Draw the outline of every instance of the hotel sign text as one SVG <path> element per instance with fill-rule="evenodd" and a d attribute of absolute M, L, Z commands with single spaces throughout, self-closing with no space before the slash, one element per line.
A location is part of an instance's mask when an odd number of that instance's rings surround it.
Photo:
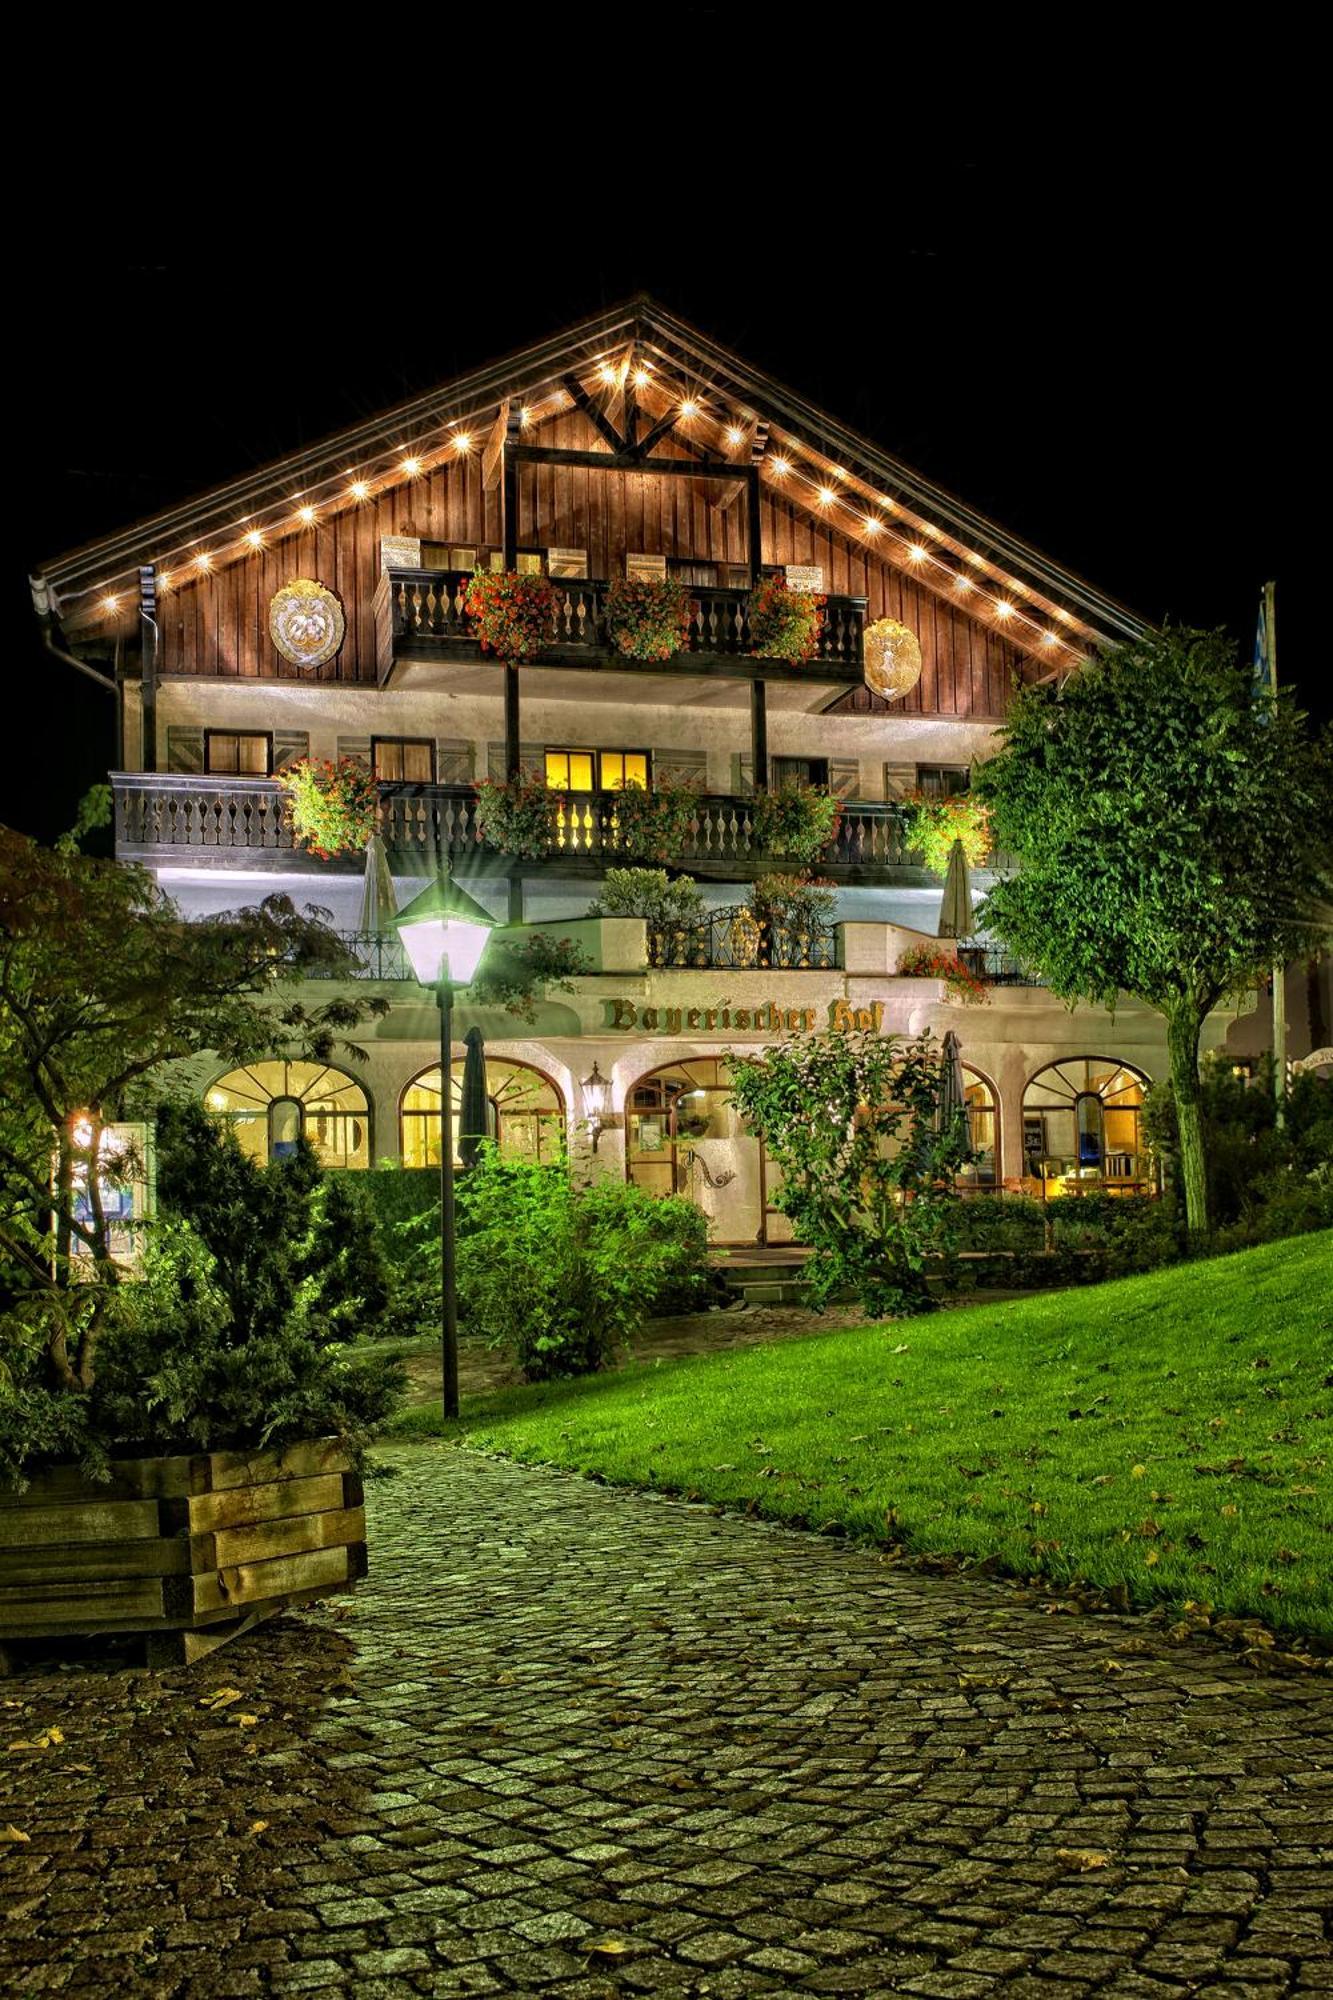
<path fill-rule="evenodd" d="M 624 1032 L 645 1031 L 671 1035 L 732 1033 L 767 1035 L 816 1032 L 818 1008 L 785 1008 L 770 1002 L 758 1007 L 646 1005 L 619 998 L 606 999 L 607 1028 Z M 883 1003 L 878 1001 L 857 1008 L 841 998 L 827 1003 L 827 1030 L 839 1033 L 879 1033 L 882 1027 Z"/>

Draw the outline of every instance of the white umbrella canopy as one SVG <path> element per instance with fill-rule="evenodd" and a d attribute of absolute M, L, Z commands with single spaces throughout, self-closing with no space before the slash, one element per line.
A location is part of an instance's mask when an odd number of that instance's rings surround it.
<path fill-rule="evenodd" d="M 365 850 L 365 871 L 360 912 L 357 928 L 363 934 L 382 935 L 393 931 L 393 920 L 397 913 L 397 899 L 383 843 L 377 833 L 371 835 Z"/>
<path fill-rule="evenodd" d="M 956 838 L 951 849 L 942 897 L 937 933 L 940 937 L 971 938 L 975 921 L 967 860 L 961 839 Z"/>

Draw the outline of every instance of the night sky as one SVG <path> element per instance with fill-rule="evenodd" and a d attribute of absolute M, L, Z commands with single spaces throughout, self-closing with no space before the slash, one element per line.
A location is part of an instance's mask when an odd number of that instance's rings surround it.
<path fill-rule="evenodd" d="M 1209 106 L 1084 143 L 991 123 L 981 144 L 965 114 L 889 159 L 877 129 L 858 120 L 821 157 L 805 140 L 788 154 L 781 119 L 765 112 L 753 180 L 727 173 L 728 134 L 745 128 L 700 100 L 676 105 L 679 137 L 621 114 L 609 147 L 587 123 L 559 132 L 565 199 L 540 147 L 525 150 L 513 228 L 505 199 L 474 200 L 439 177 L 445 139 L 423 152 L 424 167 L 366 157 L 364 173 L 341 168 L 336 201 L 268 200 L 262 171 L 251 195 L 200 187 L 190 207 L 147 194 L 133 167 L 100 157 L 81 214 L 23 314 L 18 428 L 28 431 L 19 522 L 2 591 L 11 682 L 32 689 L 37 754 L 9 763 L 0 818 L 47 837 L 69 822 L 77 796 L 111 761 L 111 702 L 39 650 L 24 575 L 41 560 L 322 436 L 641 289 L 1148 618 L 1226 627 L 1248 652 L 1261 584 L 1277 580 L 1280 677 L 1320 716 L 1333 710 L 1326 650 L 1315 623 L 1315 568 L 1298 553 L 1322 398 L 1323 274 L 1307 248 L 1310 173 L 1294 106 L 1244 116 L 1240 77 L 1230 117 Z M 462 143 L 476 195 L 493 129 L 483 117 Z M 719 10 L 686 9 L 680 18 L 716 24 Z"/>

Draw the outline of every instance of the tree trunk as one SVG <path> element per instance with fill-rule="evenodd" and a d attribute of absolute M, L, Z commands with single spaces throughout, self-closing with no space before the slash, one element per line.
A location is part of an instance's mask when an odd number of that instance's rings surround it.
<path fill-rule="evenodd" d="M 1178 1169 L 1184 1194 L 1187 1232 L 1191 1245 L 1202 1245 L 1209 1232 L 1208 1199 L 1202 1116 L 1202 1096 L 1199 1078 L 1199 1045 L 1204 1015 L 1199 1009 L 1183 1004 L 1167 1016 L 1168 1048 L 1172 1090 L 1176 1107 Z"/>

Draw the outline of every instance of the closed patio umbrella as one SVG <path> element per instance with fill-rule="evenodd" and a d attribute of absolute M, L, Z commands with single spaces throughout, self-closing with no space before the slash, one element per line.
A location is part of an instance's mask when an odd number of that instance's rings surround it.
<path fill-rule="evenodd" d="M 488 1134 L 488 1105 L 483 1034 L 479 1028 L 472 1027 L 465 1037 L 465 1058 L 461 1082 L 459 1138 L 459 1155 L 464 1169 L 476 1163 L 480 1144 Z"/>
<path fill-rule="evenodd" d="M 951 849 L 942 897 L 937 933 L 941 938 L 970 938 L 975 924 L 968 865 L 961 839 L 956 838 Z"/>
<path fill-rule="evenodd" d="M 378 833 L 370 835 L 365 852 L 365 869 L 358 927 L 361 933 L 379 936 L 391 931 L 397 911 L 397 899 L 383 843 Z"/>
<path fill-rule="evenodd" d="M 939 1132 L 943 1135 L 950 1134 L 957 1119 L 965 1119 L 965 1083 L 961 1058 L 961 1047 L 957 1034 L 949 1029 L 944 1038 L 941 1051 L 940 1089 L 937 1104 L 937 1119 Z"/>

